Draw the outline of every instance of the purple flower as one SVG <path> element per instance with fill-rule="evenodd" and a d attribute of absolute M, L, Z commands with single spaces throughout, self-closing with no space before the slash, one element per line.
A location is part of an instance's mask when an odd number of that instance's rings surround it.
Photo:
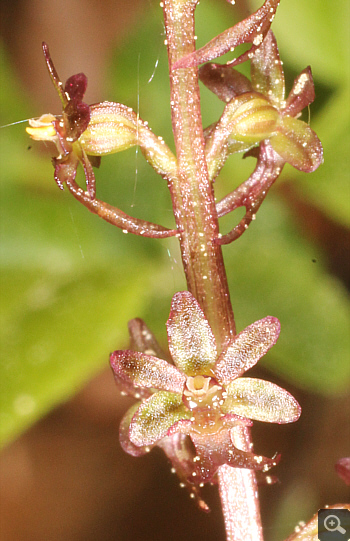
<path fill-rule="evenodd" d="M 156 356 L 159 347 L 150 331 L 141 320 L 134 320 L 130 324 L 133 346 L 144 351 L 116 351 L 111 354 L 110 360 L 117 384 L 127 393 L 142 399 L 126 413 L 121 423 L 120 436 L 122 448 L 134 456 L 142 455 L 155 445 L 162 447 L 172 462 L 181 479 L 192 486 L 199 486 L 209 481 L 214 481 L 218 467 L 223 464 L 265 471 L 269 470 L 278 461 L 240 450 L 234 446 L 231 434 L 235 427 L 252 426 L 252 420 L 279 423 L 295 422 L 302 413 L 299 404 L 287 391 L 272 383 L 260 379 L 241 377 L 276 343 L 280 330 L 279 320 L 270 316 L 255 322 L 229 341 L 222 352 L 218 351 L 213 332 L 198 303 L 190 292 L 178 292 L 173 298 L 167 328 L 169 350 L 174 364 Z"/>

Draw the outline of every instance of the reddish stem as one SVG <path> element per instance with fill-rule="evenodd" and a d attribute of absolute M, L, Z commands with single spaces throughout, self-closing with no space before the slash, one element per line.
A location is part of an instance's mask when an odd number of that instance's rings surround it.
<path fill-rule="evenodd" d="M 174 63 L 183 57 L 195 51 L 194 14 L 197 0 L 164 0 L 163 4 L 167 41 L 170 75 L 172 116 L 172 122 L 178 162 L 178 174 L 169 182 L 177 228 L 180 236 L 181 253 L 189 291 L 197 298 L 212 327 L 220 350 L 235 332 L 235 325 L 221 249 L 215 241 L 219 233 L 218 222 L 212 185 L 209 180 L 204 151 L 204 140 L 201 116 L 197 67 L 191 68 L 172 70 Z M 252 471 L 238 469 L 222 465 L 219 469 L 219 484 L 228 541 L 262 541 L 262 533 L 255 475 Z M 249 430 L 237 434 L 237 446 L 244 450 L 250 450 Z"/>
<path fill-rule="evenodd" d="M 263 537 L 260 514 L 257 484 L 255 471 L 243 468 L 233 468 L 227 465 L 220 466 L 218 474 L 220 494 L 225 522 L 226 529 L 227 541 L 263 541 Z M 242 450 L 251 451 L 250 438 L 250 432 L 249 428 L 242 427 L 233 430 L 234 445 Z"/>
<path fill-rule="evenodd" d="M 192 0 L 164 0 L 164 15 L 167 34 L 171 92 L 172 120 L 178 163 L 178 175 L 169 183 L 176 223 L 180 236 L 181 253 L 189 291 L 195 296 L 202 307 L 212 327 L 220 348 L 236 332 L 221 249 L 214 241 L 219 232 L 213 189 L 209 179 L 204 152 L 204 140 L 201 116 L 197 68 L 183 69 L 172 71 L 173 64 L 181 57 L 195 50 L 194 27 L 194 12 L 197 2 Z"/>

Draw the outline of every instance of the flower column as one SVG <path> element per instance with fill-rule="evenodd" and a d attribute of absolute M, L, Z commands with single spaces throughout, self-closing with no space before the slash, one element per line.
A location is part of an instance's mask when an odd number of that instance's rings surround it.
<path fill-rule="evenodd" d="M 204 152 L 204 140 L 200 109 L 198 78 L 198 69 L 194 67 L 184 69 L 172 70 L 174 63 L 181 58 L 195 51 L 194 14 L 197 0 L 164 0 L 163 5 L 169 62 L 171 93 L 172 122 L 178 161 L 178 176 L 170 184 L 175 218 L 180 237 L 181 252 L 189 291 L 196 297 L 212 327 L 220 351 L 235 331 L 234 318 L 230 301 L 226 275 L 220 246 L 214 240 L 218 235 L 219 231 L 213 191 L 209 179 Z M 228 541 L 258 541 L 263 539 L 261 525 L 255 475 L 253 471 L 222 465 L 219 469 L 219 484 Z M 235 444 L 243 450 L 250 451 L 249 429 L 236 428 Z"/>

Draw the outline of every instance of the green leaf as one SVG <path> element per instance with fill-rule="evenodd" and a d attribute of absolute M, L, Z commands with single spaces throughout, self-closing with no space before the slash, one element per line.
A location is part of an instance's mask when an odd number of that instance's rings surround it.
<path fill-rule="evenodd" d="M 113 269 L 97 268 L 75 273 L 59 274 L 54 277 L 41 269 L 27 269 L 25 278 L 23 271 L 10 267 L 3 270 L 1 277 L 2 296 L 5 306 L 8 299 L 11 308 L 1 312 L 1 379 L 2 383 L 1 402 L 1 439 L 6 440 L 35 420 L 39 418 L 52 406 L 66 399 L 103 366 L 107 364 L 109 351 L 117 344 L 126 341 L 126 321 L 140 308 L 143 286 L 134 284 L 135 275 L 121 266 L 117 272 Z"/>

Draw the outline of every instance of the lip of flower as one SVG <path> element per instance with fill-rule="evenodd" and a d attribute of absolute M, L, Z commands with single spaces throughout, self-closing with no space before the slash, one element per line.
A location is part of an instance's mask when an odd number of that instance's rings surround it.
<path fill-rule="evenodd" d="M 222 353 L 218 355 L 215 339 L 209 324 L 197 302 L 189 292 L 180 292 L 174 296 L 167 326 L 169 349 L 175 366 L 162 359 L 130 350 L 113 352 L 110 359 L 116 382 L 129 393 L 133 389 L 143 389 L 144 399 L 123 419 L 121 427 L 121 444 L 129 453 L 138 454 L 137 448 L 144 449 L 178 433 L 189 435 L 201 457 L 201 462 L 210 463 L 204 478 L 210 478 L 219 463 L 228 463 L 265 470 L 276 463 L 271 459 L 263 458 L 256 459 L 256 455 L 238 450 L 225 433 L 238 426 L 244 427 L 252 424 L 251 419 L 280 423 L 289 423 L 298 419 L 301 411 L 298 403 L 288 392 L 274 384 L 257 379 L 241 377 L 244 372 L 253 366 L 275 343 L 279 334 L 280 326 L 277 318 L 267 317 L 249 326 L 230 341 Z M 215 452 L 216 459 L 210 459 L 212 445 L 218 446 Z"/>
<path fill-rule="evenodd" d="M 44 114 L 38 119 L 29 119 L 29 127 L 26 128 L 27 133 L 36 141 L 51 141 L 55 142 L 57 138 L 57 133 L 55 128 L 53 124 L 56 120 L 56 117 L 51 114 Z"/>

